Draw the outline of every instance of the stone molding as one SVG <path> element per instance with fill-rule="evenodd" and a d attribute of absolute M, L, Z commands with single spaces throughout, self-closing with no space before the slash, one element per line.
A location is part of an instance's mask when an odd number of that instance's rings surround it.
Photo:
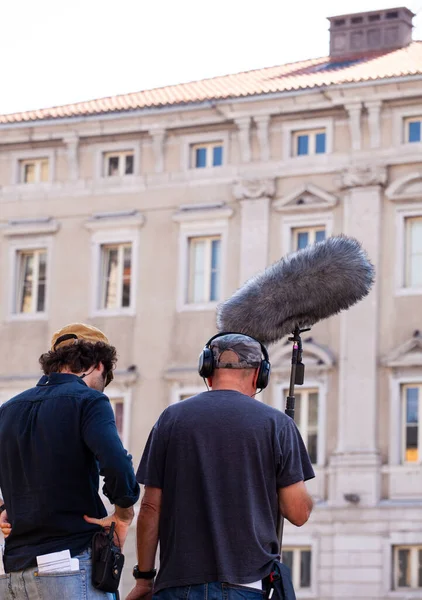
<path fill-rule="evenodd" d="M 272 198 L 276 192 L 275 179 L 269 178 L 264 179 L 245 179 L 236 181 L 233 185 L 233 195 L 238 200 L 254 200 L 262 198 Z"/>
<path fill-rule="evenodd" d="M 422 197 L 422 171 L 417 171 L 405 175 L 392 182 L 386 190 L 385 193 L 390 200 L 394 202 L 398 202 L 412 200 L 416 200 L 421 201 Z"/>
<path fill-rule="evenodd" d="M 387 182 L 387 168 L 381 165 L 361 164 L 353 165 L 341 172 L 338 182 L 340 189 L 345 189 L 357 187 L 385 186 Z"/>
<path fill-rule="evenodd" d="M 415 331 L 412 337 L 402 344 L 390 352 L 381 359 L 381 365 L 391 368 L 398 367 L 422 367 L 422 336 L 419 331 Z"/>
<path fill-rule="evenodd" d="M 338 198 L 332 194 L 310 183 L 305 183 L 289 194 L 277 200 L 273 204 L 274 210 L 281 212 L 299 212 L 331 209 L 336 206 L 338 202 Z"/>

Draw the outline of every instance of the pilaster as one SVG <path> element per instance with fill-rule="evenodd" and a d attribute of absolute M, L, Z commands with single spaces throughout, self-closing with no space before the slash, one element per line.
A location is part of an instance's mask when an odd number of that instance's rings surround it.
<path fill-rule="evenodd" d="M 329 495 L 331 504 L 339 505 L 351 502 L 350 498 L 357 497 L 360 503 L 366 505 L 376 505 L 380 498 L 380 458 L 377 446 L 377 388 L 379 288 L 376 282 L 368 297 L 341 314 L 340 335 L 338 430 L 337 449 L 331 460 Z M 367 252 L 377 271 L 379 264 L 382 193 L 387 177 L 386 169 L 380 166 L 353 165 L 341 174 L 340 186 L 344 191 L 344 218 L 342 230 L 345 234 L 357 238 Z"/>
<path fill-rule="evenodd" d="M 67 147 L 68 172 L 68 176 L 71 181 L 77 181 L 79 177 L 79 162 L 78 157 L 79 141 L 79 137 L 75 132 L 64 137 L 64 142 Z"/>
<path fill-rule="evenodd" d="M 370 137 L 370 148 L 379 148 L 381 143 L 381 121 L 380 123 L 382 102 L 381 100 L 376 100 L 374 101 L 365 102 L 365 106 L 368 112 L 368 121 Z"/>
<path fill-rule="evenodd" d="M 164 145 L 166 134 L 165 129 L 160 128 L 149 131 L 152 138 L 152 145 L 154 157 L 155 164 L 154 168 L 156 173 L 164 173 Z"/>
<path fill-rule="evenodd" d="M 260 162 L 268 162 L 270 158 L 269 131 L 270 115 L 261 115 L 254 117 L 254 121 L 257 127 L 257 135 L 259 143 L 260 151 Z"/>
<path fill-rule="evenodd" d="M 234 120 L 238 128 L 238 134 L 240 154 L 241 162 L 245 163 L 249 163 L 251 160 L 250 128 L 251 124 L 251 117 L 242 117 Z"/>
<path fill-rule="evenodd" d="M 233 187 L 233 194 L 239 202 L 241 211 L 240 269 L 239 286 L 252 276 L 266 267 L 268 262 L 268 250 L 270 207 L 271 198 L 275 195 L 275 181 L 271 179 L 245 180 L 236 182 Z"/>
<path fill-rule="evenodd" d="M 353 151 L 357 151 L 361 150 L 361 122 L 362 102 L 357 102 L 355 103 L 347 104 L 345 107 L 348 113 L 349 117 L 349 127 L 351 142 L 351 147 Z"/>

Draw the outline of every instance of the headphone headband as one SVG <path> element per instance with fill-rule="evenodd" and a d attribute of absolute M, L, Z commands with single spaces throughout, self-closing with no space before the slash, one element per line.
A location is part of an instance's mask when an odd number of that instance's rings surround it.
<path fill-rule="evenodd" d="M 220 337 L 227 335 L 239 335 L 243 336 L 248 337 L 260 344 L 261 350 L 265 360 L 269 362 L 269 357 L 268 352 L 265 346 L 258 340 L 249 335 L 237 332 L 220 332 L 211 337 L 205 345 L 206 348 L 210 348 L 210 346 L 213 340 Z"/>

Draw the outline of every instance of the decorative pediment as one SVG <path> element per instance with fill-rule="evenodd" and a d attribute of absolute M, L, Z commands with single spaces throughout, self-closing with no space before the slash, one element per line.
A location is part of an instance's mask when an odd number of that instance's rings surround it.
<path fill-rule="evenodd" d="M 422 201 L 422 172 L 413 172 L 402 177 L 393 182 L 386 190 L 386 196 L 391 200 L 396 202 L 413 200 Z"/>
<path fill-rule="evenodd" d="M 419 331 L 415 331 L 411 339 L 410 339 L 389 353 L 381 360 L 381 364 L 390 368 L 397 367 L 422 367 L 422 336 Z"/>
<path fill-rule="evenodd" d="M 305 365 L 305 373 L 309 371 L 314 373 L 331 369 L 335 363 L 334 355 L 331 350 L 324 346 L 315 342 L 312 338 L 308 338 L 303 341 L 303 362 Z M 292 343 L 287 341 L 283 345 L 278 344 L 269 350 L 272 370 L 276 372 L 280 372 L 289 371 L 291 365 Z"/>
<path fill-rule="evenodd" d="M 307 212 L 328 209 L 332 209 L 338 203 L 338 198 L 330 193 L 312 184 L 304 184 L 291 193 L 275 201 L 273 205 L 274 209 L 281 212 Z"/>

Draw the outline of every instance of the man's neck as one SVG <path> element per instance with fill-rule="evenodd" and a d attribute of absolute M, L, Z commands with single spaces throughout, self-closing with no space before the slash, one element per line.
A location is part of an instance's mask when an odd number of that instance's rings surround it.
<path fill-rule="evenodd" d="M 213 383 L 212 388 L 213 391 L 225 391 L 223 390 L 235 391 L 248 396 L 252 396 L 254 392 L 249 385 L 242 386 L 240 383 L 235 383 L 229 382 L 220 381 L 222 382 Z"/>

